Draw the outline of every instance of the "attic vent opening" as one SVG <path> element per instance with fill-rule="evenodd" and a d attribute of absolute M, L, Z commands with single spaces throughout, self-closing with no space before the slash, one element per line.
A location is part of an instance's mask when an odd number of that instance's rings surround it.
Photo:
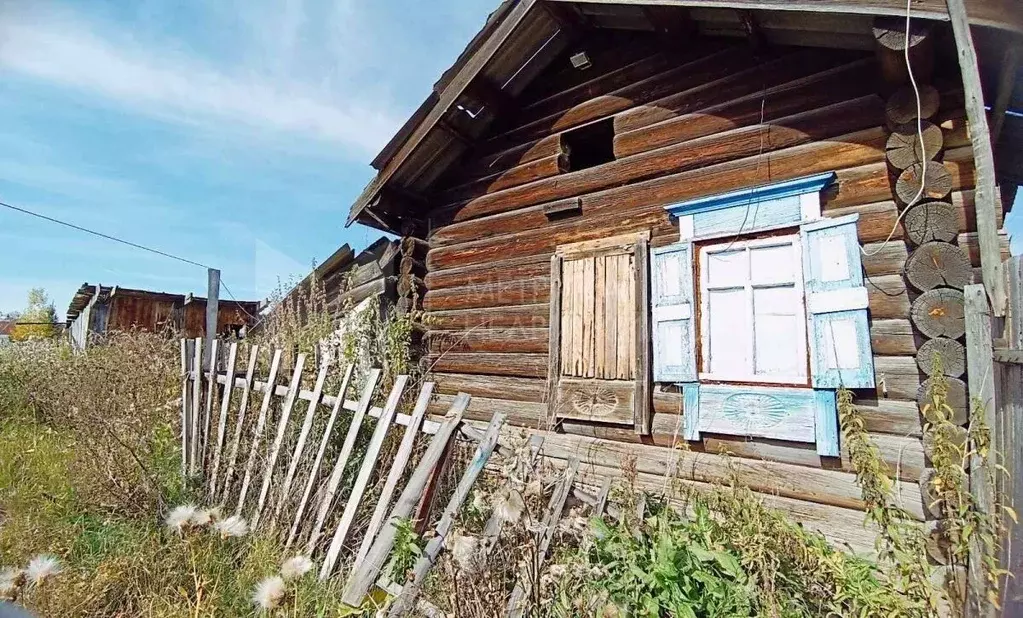
<path fill-rule="evenodd" d="M 576 171 L 594 167 L 615 160 L 613 145 L 614 131 L 613 118 L 608 118 L 562 133 L 562 141 L 565 149 L 569 155 L 569 171 Z"/>

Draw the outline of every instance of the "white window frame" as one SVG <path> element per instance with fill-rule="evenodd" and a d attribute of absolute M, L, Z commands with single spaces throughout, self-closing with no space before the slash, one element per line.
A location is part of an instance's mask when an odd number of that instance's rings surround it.
<path fill-rule="evenodd" d="M 803 280 L 802 245 L 800 233 L 756 239 L 717 242 L 699 247 L 699 255 L 700 343 L 701 349 L 699 379 L 703 381 L 759 383 L 764 384 L 782 384 L 804 386 L 810 383 L 806 317 L 806 299 Z M 802 375 L 782 375 L 778 376 L 756 375 L 755 370 L 756 364 L 755 345 L 756 337 L 753 298 L 753 289 L 767 289 L 789 284 L 753 284 L 751 273 L 747 273 L 746 281 L 742 289 L 735 286 L 714 288 L 716 290 L 743 289 L 746 295 L 747 317 L 752 329 L 747 344 L 747 357 L 751 363 L 750 372 L 732 374 L 710 372 L 710 320 L 709 301 L 711 289 L 709 283 L 709 256 L 714 253 L 731 252 L 741 249 L 745 251 L 749 262 L 748 253 L 753 249 L 792 245 L 795 254 L 793 260 L 793 283 L 794 295 L 801 301 L 796 304 L 796 321 L 803 327 L 796 330 L 801 336 L 797 347 L 798 353 L 805 363 Z"/>

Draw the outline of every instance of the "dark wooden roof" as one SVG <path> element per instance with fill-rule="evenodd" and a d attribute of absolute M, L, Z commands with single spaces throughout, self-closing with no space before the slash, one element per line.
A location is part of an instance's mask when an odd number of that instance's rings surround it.
<path fill-rule="evenodd" d="M 594 31 L 610 29 L 673 32 L 673 36 L 747 36 L 742 14 L 752 15 L 764 37 L 773 44 L 873 49 L 871 26 L 876 15 L 904 16 L 904 0 L 587 0 L 505 0 L 490 16 L 486 24 L 436 84 L 433 91 L 372 162 L 378 172 L 352 206 L 347 225 L 356 221 L 394 234 L 425 227 L 423 216 L 432 186 L 515 99 L 548 65 L 564 55 L 572 43 Z M 1016 0 L 971 0 L 968 7 L 987 92 L 997 92 L 999 83 L 1015 83 L 1006 107 L 1023 111 L 1023 76 L 1004 76 L 1005 52 L 1023 41 L 1023 11 Z M 1022 143 L 1007 138 L 1023 133 L 1023 118 L 1008 115 L 997 158 L 1023 175 L 1023 157 L 1017 155 Z M 948 21 L 945 0 L 914 0 L 913 18 Z M 1014 170 L 1002 169 L 1002 176 L 1008 179 Z M 682 22 L 691 27 L 686 30 L 673 28 Z"/>
<path fill-rule="evenodd" d="M 144 298 L 152 301 L 173 303 L 181 305 L 195 303 L 206 304 L 207 298 L 194 296 L 190 294 L 186 295 L 127 288 L 116 286 L 106 286 L 86 283 L 82 284 L 71 300 L 66 315 L 66 321 L 69 326 L 79 316 L 96 294 L 98 287 L 100 296 L 98 302 L 104 304 L 116 297 L 127 297 Z M 218 300 L 220 307 L 240 308 L 245 314 L 254 315 L 259 311 L 260 305 L 259 301 L 236 301 L 222 298 Z"/>

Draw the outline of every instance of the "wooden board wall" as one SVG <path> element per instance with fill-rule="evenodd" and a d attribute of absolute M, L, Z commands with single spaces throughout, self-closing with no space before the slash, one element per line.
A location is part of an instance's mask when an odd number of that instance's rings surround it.
<path fill-rule="evenodd" d="M 643 42 L 600 55 L 601 63 L 585 73 L 555 65 L 519 98 L 519 114 L 498 124 L 502 129 L 474 148 L 433 198 L 424 308 L 428 313 L 427 352 L 439 395 L 434 410 L 442 411 L 457 391 L 474 395 L 466 416 L 485 421 L 495 412 L 507 413 L 510 422 L 535 428 L 546 421 L 547 335 L 551 256 L 559 245 L 648 230 L 654 247 L 677 241 L 678 229 L 663 208 L 678 201 L 829 171 L 837 171 L 838 181 L 822 198 L 825 217 L 860 213 L 859 236 L 864 248 L 877 392 L 858 392 L 858 401 L 877 446 L 901 480 L 903 505 L 921 519 L 925 518 L 918 480 L 926 464 L 916 397 L 922 378 L 914 357 L 922 341 L 910 324 L 910 304 L 917 295 L 904 281 L 902 271 L 910 249 L 899 225 L 891 242 L 883 244 L 899 214 L 885 157 L 884 105 L 873 55 L 847 51 L 774 49 L 755 55 L 744 43 L 707 40 L 684 51 L 666 51 Z M 757 491 L 784 496 L 771 501 L 805 521 L 830 512 L 833 538 L 864 540 L 860 524 L 858 495 L 847 458 L 823 461 L 809 445 L 712 435 L 692 448 L 701 465 L 723 466 L 725 452 L 757 471 Z M 616 452 L 618 441 L 668 446 L 681 434 L 682 397 L 671 388 L 657 387 L 654 394 L 653 436 L 641 439 L 632 429 L 571 422 L 561 424 L 564 433 L 587 437 L 580 450 L 598 445 Z M 573 172 L 565 130 L 612 117 L 616 160 Z M 947 153 L 943 162 L 953 181 L 952 201 L 959 215 L 960 241 L 977 267 L 973 195 L 974 169 L 969 154 Z M 708 481 L 689 466 L 685 470 L 696 482 Z M 581 454 L 565 443 L 563 457 Z M 960 110 L 941 110 L 950 118 Z"/>

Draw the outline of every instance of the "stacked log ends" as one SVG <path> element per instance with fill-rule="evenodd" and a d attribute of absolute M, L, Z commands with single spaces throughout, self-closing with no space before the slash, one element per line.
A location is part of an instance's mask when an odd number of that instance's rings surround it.
<path fill-rule="evenodd" d="M 929 338 L 945 337 L 956 340 L 965 334 L 964 307 L 964 296 L 961 291 L 947 288 L 940 288 L 927 291 L 921 295 L 913 302 L 911 310 L 911 320 L 914 326 L 924 335 Z"/>
<path fill-rule="evenodd" d="M 955 207 L 950 202 L 936 201 L 931 201 L 916 204 L 904 215 L 904 226 L 907 238 L 915 245 L 921 245 L 933 241 L 951 242 L 956 239 L 959 233 L 959 222 Z"/>
<path fill-rule="evenodd" d="M 908 40 L 906 36 L 906 21 L 903 17 L 887 16 L 875 18 L 873 26 L 873 33 L 875 38 L 877 54 L 883 78 L 889 85 L 901 85 L 909 79 L 905 60 L 907 46 L 909 49 L 909 58 L 914 76 L 918 81 L 929 81 L 934 66 L 933 53 L 933 23 L 926 20 L 911 20 Z"/>
<path fill-rule="evenodd" d="M 947 387 L 946 398 L 950 410 L 939 411 L 934 409 L 932 390 L 934 379 L 930 377 L 922 383 L 918 390 L 917 397 L 917 402 L 923 414 L 925 420 L 929 423 L 936 423 L 944 417 L 955 425 L 962 426 L 966 424 L 968 420 L 967 391 L 966 384 L 961 379 L 945 377 L 945 382 Z"/>
<path fill-rule="evenodd" d="M 916 359 L 919 369 L 925 374 L 932 377 L 935 375 L 935 359 L 940 356 L 942 372 L 947 377 L 960 378 L 966 372 L 966 358 L 964 345 L 953 339 L 941 337 L 926 341 L 920 348 L 917 354 Z"/>
<path fill-rule="evenodd" d="M 928 199 L 933 200 L 944 200 L 950 195 L 953 185 L 953 178 L 944 165 L 936 161 L 928 161 L 924 163 L 916 163 L 902 171 L 896 182 L 896 195 L 902 204 L 907 205 L 913 204 L 918 200 Z M 924 186 L 924 191 L 920 191 L 921 182 Z"/>
<path fill-rule="evenodd" d="M 886 159 L 893 169 L 902 171 L 915 164 L 934 159 L 942 149 L 944 141 L 942 130 L 937 126 L 929 121 L 921 121 L 922 132 L 918 131 L 917 122 L 911 122 L 896 126 L 890 135 L 886 144 Z M 923 139 L 921 144 L 921 134 Z"/>
<path fill-rule="evenodd" d="M 901 129 L 907 125 L 912 125 L 914 133 L 916 132 L 917 119 L 927 120 L 933 118 L 938 112 L 940 105 L 940 95 L 935 87 L 928 85 L 919 85 L 915 91 L 911 86 L 906 86 L 899 89 L 887 100 L 885 107 L 885 117 L 889 130 Z M 920 96 L 919 107 L 917 103 L 917 90 Z"/>
<path fill-rule="evenodd" d="M 925 530 L 925 545 L 928 556 L 934 564 L 944 565 L 949 563 L 952 548 L 947 523 L 943 520 L 936 520 L 927 523 Z"/>
<path fill-rule="evenodd" d="M 923 244 L 910 255 L 906 263 L 906 277 L 915 288 L 921 291 L 926 291 L 941 287 L 949 287 L 960 290 L 972 281 L 973 271 L 969 258 L 963 250 L 957 246 L 946 242 L 932 241 Z"/>

